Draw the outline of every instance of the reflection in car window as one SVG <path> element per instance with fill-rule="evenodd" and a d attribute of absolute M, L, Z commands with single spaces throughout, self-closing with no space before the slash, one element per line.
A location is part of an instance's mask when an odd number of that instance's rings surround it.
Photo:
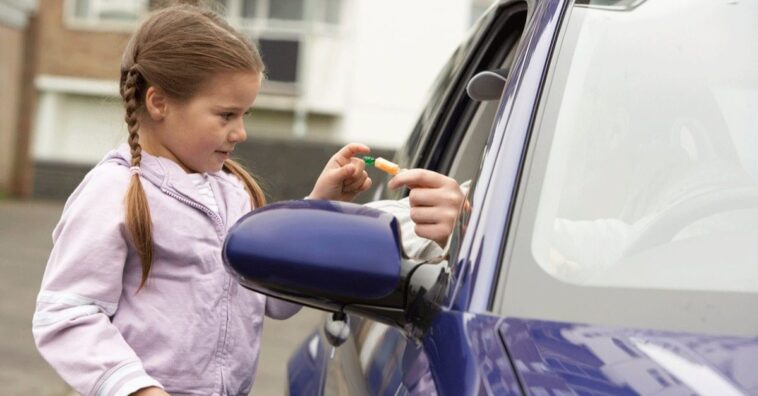
<path fill-rule="evenodd" d="M 538 265 L 552 276 L 569 283 L 605 286 L 745 292 L 758 292 L 758 272 L 755 267 L 758 257 L 758 157 L 758 51 L 753 38 L 758 36 L 758 2 L 650 0 L 622 10 L 593 7 L 594 1 L 584 1 L 589 7 L 573 7 L 555 62 L 553 79 L 546 98 L 539 134 L 552 136 L 532 237 L 531 252 Z"/>

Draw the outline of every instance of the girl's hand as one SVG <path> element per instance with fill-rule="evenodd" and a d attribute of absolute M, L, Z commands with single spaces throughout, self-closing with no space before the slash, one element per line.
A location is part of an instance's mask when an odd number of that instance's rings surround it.
<path fill-rule="evenodd" d="M 356 143 L 350 143 L 342 148 L 329 160 L 316 182 L 312 191 L 309 195 L 309 199 L 319 199 L 349 201 L 353 199 L 360 193 L 370 188 L 372 182 L 365 170 L 365 165 L 363 160 L 353 157 L 357 154 L 361 153 L 365 154 L 371 152 L 367 146 Z"/>
<path fill-rule="evenodd" d="M 409 196 L 410 210 L 410 218 L 416 225 L 414 230 L 418 236 L 434 241 L 442 247 L 446 246 L 448 239 L 452 232 L 465 198 L 458 183 L 453 179 L 439 173 L 423 169 L 411 169 L 402 172 L 393 177 L 388 183 L 388 188 L 395 189 L 402 186 L 406 186 L 411 189 Z"/>
<path fill-rule="evenodd" d="M 162 389 L 157 387 L 150 387 L 146 388 L 143 388 L 131 394 L 133 396 L 170 396 L 169 394 Z"/>

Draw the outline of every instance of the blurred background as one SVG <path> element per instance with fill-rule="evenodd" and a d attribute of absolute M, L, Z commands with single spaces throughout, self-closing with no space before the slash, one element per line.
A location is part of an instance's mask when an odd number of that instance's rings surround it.
<path fill-rule="evenodd" d="M 120 57 L 129 36 L 144 15 L 171 2 L 149 0 L 0 0 L 0 327 L 0 389 L 4 395 L 67 395 L 71 392 L 35 350 L 31 334 L 31 319 L 40 281 L 52 243 L 51 234 L 66 199 L 89 169 L 127 136 L 118 89 Z M 368 144 L 377 155 L 391 158 L 411 129 L 428 95 L 427 90 L 445 61 L 492 0 L 227 0 L 183 2 L 207 5 L 224 14 L 232 24 L 258 42 L 269 75 L 246 122 L 249 139 L 235 151 L 235 156 L 259 178 L 271 202 L 306 196 L 326 160 L 344 143 L 355 141 Z M 287 322 L 265 321 L 262 352 L 254 394 L 283 394 L 287 359 L 296 346 L 320 324 L 321 313 L 306 309 Z"/>

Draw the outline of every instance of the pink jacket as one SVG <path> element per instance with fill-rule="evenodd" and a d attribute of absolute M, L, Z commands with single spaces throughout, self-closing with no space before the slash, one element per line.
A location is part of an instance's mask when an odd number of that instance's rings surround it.
<path fill-rule="evenodd" d="M 84 179 L 67 201 L 60 221 L 53 232 L 54 244 L 42 282 L 33 321 L 33 334 L 40 353 L 77 392 L 88 395 L 126 395 L 148 385 L 162 386 L 173 395 L 247 395 L 252 385 L 258 358 L 263 315 L 278 319 L 288 318 L 300 307 L 241 288 L 224 269 L 221 253 L 223 241 L 230 226 L 250 209 L 250 201 L 240 181 L 224 172 L 209 175 L 210 184 L 217 201 L 220 215 L 203 205 L 194 185 L 185 172 L 173 161 L 143 153 L 141 168 L 142 183 L 149 202 L 153 224 L 154 260 L 147 286 L 137 293 L 141 277 L 141 266 L 124 224 L 124 201 L 129 179 L 129 150 L 125 144 L 110 153 Z"/>

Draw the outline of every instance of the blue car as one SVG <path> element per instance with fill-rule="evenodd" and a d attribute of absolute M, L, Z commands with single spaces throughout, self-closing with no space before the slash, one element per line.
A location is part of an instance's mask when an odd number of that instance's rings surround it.
<path fill-rule="evenodd" d="M 291 395 L 758 395 L 758 44 L 758 2 L 735 0 L 504 0 L 490 8 L 446 64 L 430 93 L 427 107 L 395 160 L 404 168 L 422 167 L 446 174 L 471 187 L 445 254 L 437 257 L 407 257 L 397 217 L 365 206 L 327 201 L 289 201 L 266 206 L 242 218 L 229 234 L 224 251 L 227 266 L 248 289 L 331 312 L 323 327 L 306 339 L 288 364 L 288 388 Z M 401 199 L 408 191 L 379 191 L 378 199 Z"/>

